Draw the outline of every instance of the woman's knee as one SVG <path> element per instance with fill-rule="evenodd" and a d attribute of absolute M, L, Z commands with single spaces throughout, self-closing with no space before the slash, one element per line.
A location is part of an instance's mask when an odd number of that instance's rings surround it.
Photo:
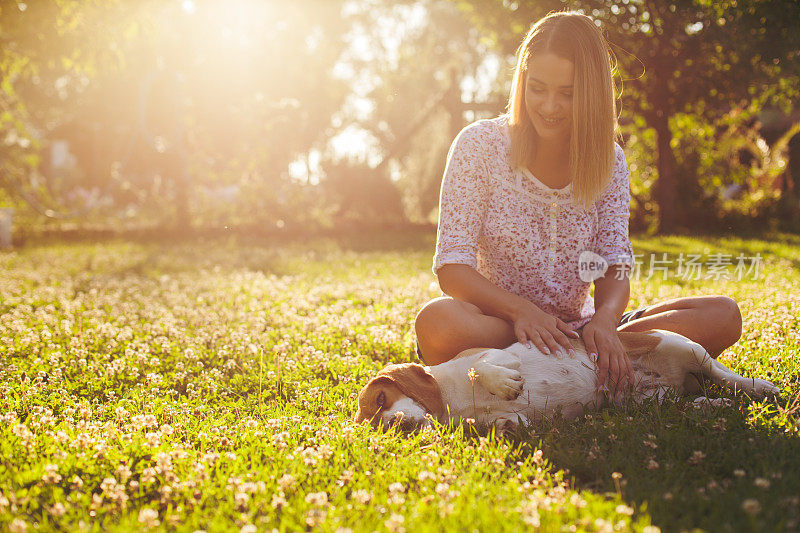
<path fill-rule="evenodd" d="M 726 296 L 717 296 L 711 301 L 718 323 L 722 325 L 725 332 L 726 340 L 733 344 L 740 338 L 742 331 L 742 317 L 740 308 L 735 300 Z"/>
<path fill-rule="evenodd" d="M 475 305 L 446 296 L 431 300 L 425 304 L 416 315 L 414 323 L 415 330 L 418 341 L 423 350 L 432 350 L 439 351 L 446 348 L 455 332 L 459 329 L 459 323 L 463 322 L 469 315 L 481 315 L 480 309 Z"/>
<path fill-rule="evenodd" d="M 418 337 L 422 333 L 425 337 L 429 333 L 435 331 L 440 331 L 446 328 L 462 317 L 464 313 L 481 314 L 480 309 L 473 304 L 461 301 L 448 296 L 444 296 L 428 301 L 420 310 L 416 315 L 414 324 Z"/>

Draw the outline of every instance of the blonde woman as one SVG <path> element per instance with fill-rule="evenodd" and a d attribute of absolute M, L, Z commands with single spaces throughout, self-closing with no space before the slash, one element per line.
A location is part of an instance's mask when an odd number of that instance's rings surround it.
<path fill-rule="evenodd" d="M 424 304 L 415 321 L 419 355 L 427 365 L 439 364 L 470 347 L 505 347 L 519 340 L 554 356 L 571 350 L 568 337 L 582 338 L 589 352 L 597 355 L 599 388 L 610 378 L 610 387 L 625 386 L 632 380 L 632 370 L 616 332 L 622 330 L 664 329 L 680 333 L 704 346 L 714 358 L 740 338 L 741 318 L 736 301 L 720 296 L 681 298 L 625 313 L 631 291 L 626 266 L 633 259 L 628 227 L 630 196 L 627 165 L 623 151 L 615 142 L 617 127 L 613 79 L 608 46 L 593 19 L 571 11 L 549 14 L 532 27 L 519 49 L 507 114 L 494 119 L 477 121 L 461 131 L 451 147 L 441 190 L 437 244 L 433 268 L 444 296 Z M 594 300 L 590 295 L 591 284 L 579 276 L 579 255 L 587 251 L 600 255 L 610 264 L 606 275 L 594 281 Z"/>

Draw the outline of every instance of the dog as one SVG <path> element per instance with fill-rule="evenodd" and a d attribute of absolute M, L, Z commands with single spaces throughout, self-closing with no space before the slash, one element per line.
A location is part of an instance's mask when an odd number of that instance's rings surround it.
<path fill-rule="evenodd" d="M 431 418 L 443 423 L 449 420 L 459 423 L 469 419 L 505 430 L 560 412 L 566 419 L 573 419 L 588 409 L 600 407 L 608 397 L 619 399 L 606 385 L 599 391 L 596 361 L 590 358 L 581 340 L 571 339 L 575 357 L 559 357 L 546 355 L 536 348 L 516 343 L 504 349 L 476 348 L 463 351 L 450 361 L 427 367 L 415 363 L 389 364 L 359 392 L 356 422 L 370 421 L 374 425 L 398 425 L 405 430 L 428 425 Z M 634 382 L 630 394 L 636 403 L 652 397 L 659 401 L 672 390 L 682 394 L 699 393 L 704 377 L 721 386 L 740 391 L 754 397 L 778 396 L 779 389 L 769 381 L 742 377 L 711 357 L 702 346 L 677 333 L 661 330 L 618 333 L 634 371 Z M 724 400 L 701 397 L 694 401 L 699 405 L 720 405 Z"/>

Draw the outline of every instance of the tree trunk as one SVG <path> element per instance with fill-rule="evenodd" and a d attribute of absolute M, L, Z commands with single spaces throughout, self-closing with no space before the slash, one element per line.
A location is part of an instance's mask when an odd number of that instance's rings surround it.
<path fill-rule="evenodd" d="M 665 112 L 659 110 L 653 113 L 651 124 L 656 131 L 657 141 L 657 164 L 658 176 L 655 186 L 654 197 L 659 209 L 658 233 L 673 233 L 677 225 L 677 217 L 676 202 L 677 198 L 676 189 L 677 185 L 676 172 L 677 163 L 670 145 L 672 137 L 669 127 L 669 117 Z"/>

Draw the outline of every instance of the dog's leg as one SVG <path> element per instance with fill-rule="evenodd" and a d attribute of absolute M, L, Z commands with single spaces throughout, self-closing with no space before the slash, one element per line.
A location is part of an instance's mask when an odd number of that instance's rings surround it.
<path fill-rule="evenodd" d="M 700 396 L 693 401 L 693 406 L 698 409 L 704 409 L 725 407 L 729 407 L 733 404 L 729 398 L 715 398 L 711 399 L 704 396 Z"/>
<path fill-rule="evenodd" d="M 519 357 L 504 350 L 494 349 L 486 352 L 473 364 L 472 369 L 478 382 L 489 392 L 506 400 L 512 400 L 517 398 L 523 390 L 524 380 L 519 370 L 521 363 Z"/>
<path fill-rule="evenodd" d="M 775 396 L 779 395 L 779 389 L 772 383 L 766 380 L 754 378 L 748 379 L 734 372 L 721 363 L 711 357 L 699 344 L 692 348 L 703 375 L 710 378 L 715 384 L 726 387 L 730 389 L 738 389 L 750 395 L 758 397 Z"/>
<path fill-rule="evenodd" d="M 528 425 L 529 421 L 525 415 L 521 413 L 509 413 L 503 415 L 496 419 L 495 419 L 493 424 L 498 435 L 501 435 L 509 431 L 515 431 L 520 424 Z"/>

